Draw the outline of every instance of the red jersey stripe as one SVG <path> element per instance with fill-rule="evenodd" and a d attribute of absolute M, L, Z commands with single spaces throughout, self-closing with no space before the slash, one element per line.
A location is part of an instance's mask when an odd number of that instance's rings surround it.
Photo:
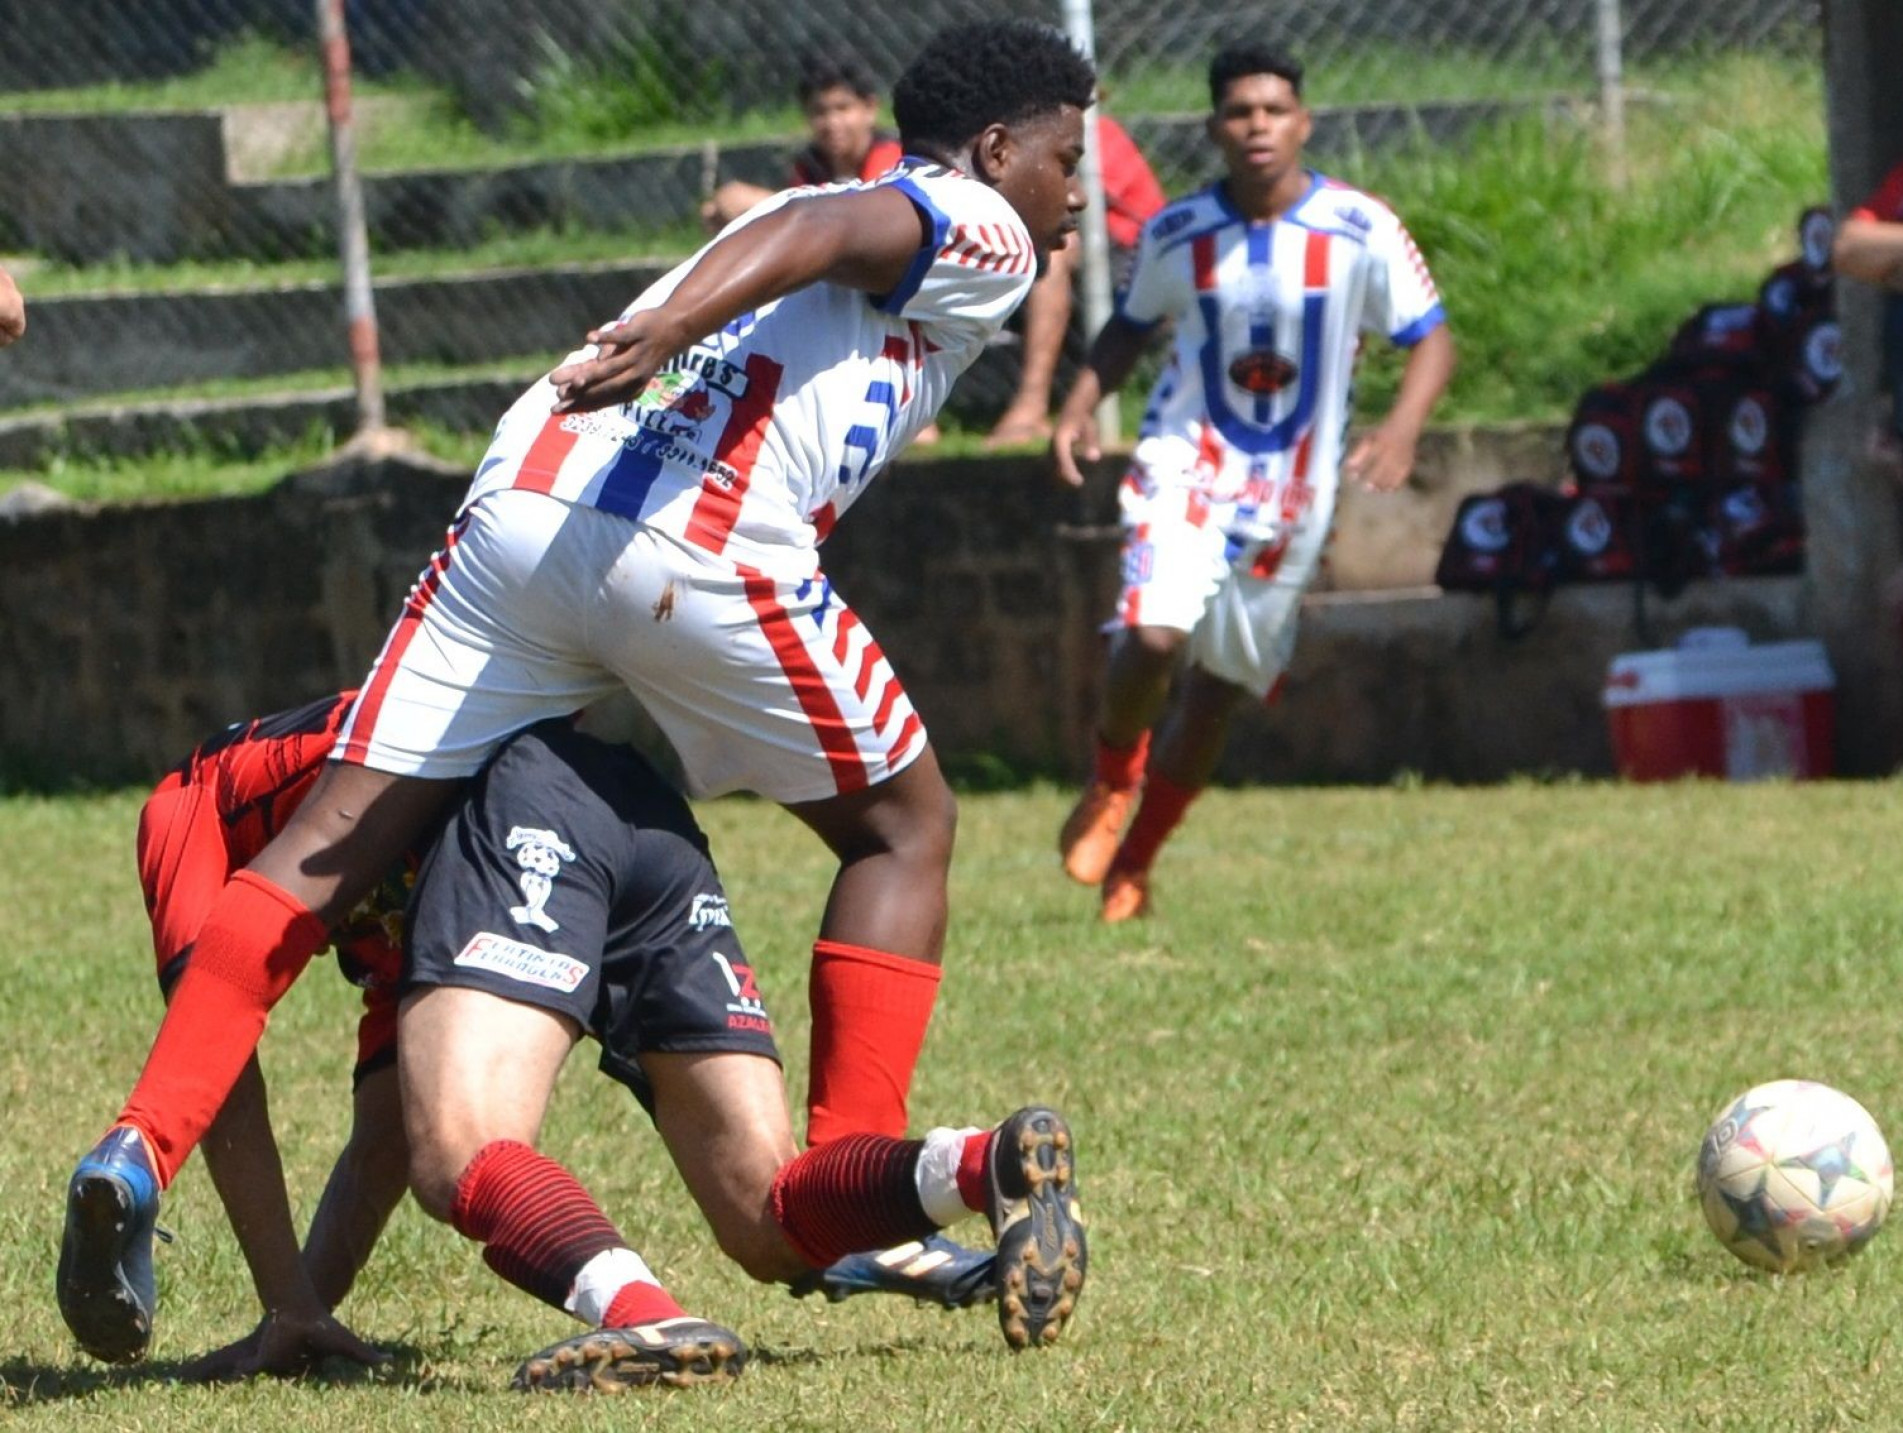
<path fill-rule="evenodd" d="M 902 687 L 895 677 L 887 682 L 873 720 L 873 731 L 882 732 L 888 723 L 899 698 L 904 695 Z"/>
<path fill-rule="evenodd" d="M 1214 290 L 1216 283 L 1216 239 L 1214 234 L 1203 234 L 1191 241 L 1191 245 L 1195 287 L 1198 292 L 1208 292 Z"/>
<path fill-rule="evenodd" d="M 514 488 L 547 494 L 553 489 L 563 462 L 574 447 L 581 435 L 564 427 L 564 416 L 551 414 L 520 463 Z"/>
<path fill-rule="evenodd" d="M 1306 243 L 1304 284 L 1306 288 L 1313 290 L 1326 288 L 1329 281 L 1330 238 L 1324 233 L 1311 230 L 1308 234 Z"/>
<path fill-rule="evenodd" d="M 449 529 L 442 549 L 435 556 L 406 599 L 402 614 L 379 656 L 374 669 L 342 729 L 343 739 L 337 749 L 337 758 L 360 766 L 365 761 L 384 699 L 425 614 L 438 592 L 462 527 L 461 519 Z"/>
<path fill-rule="evenodd" d="M 776 400 L 784 366 L 756 352 L 745 361 L 748 384 L 744 395 L 735 401 L 714 451 L 711 471 L 702 479 L 702 491 L 687 522 L 686 539 L 714 553 L 723 552 L 737 520 Z M 718 481 L 714 475 L 723 467 L 731 476 L 727 482 Z"/>
<path fill-rule="evenodd" d="M 741 568 L 748 601 L 791 686 L 831 768 L 839 795 L 865 789 L 870 783 L 866 763 L 823 675 L 818 671 L 791 617 L 776 598 L 774 581 L 755 571 Z"/>

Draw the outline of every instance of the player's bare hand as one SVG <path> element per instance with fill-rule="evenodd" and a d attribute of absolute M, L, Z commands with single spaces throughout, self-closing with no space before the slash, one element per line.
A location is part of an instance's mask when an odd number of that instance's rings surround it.
<path fill-rule="evenodd" d="M 183 1382 L 212 1382 L 241 1380 L 261 1374 L 290 1378 L 311 1371 L 328 1358 L 340 1357 L 365 1366 L 378 1366 L 388 1361 L 388 1355 L 365 1341 L 332 1316 L 297 1316 L 278 1312 L 267 1316 L 248 1336 L 189 1362 L 179 1373 Z"/>
<path fill-rule="evenodd" d="M 1406 482 L 1414 466 L 1415 446 L 1413 441 L 1382 426 L 1367 434 L 1355 444 L 1343 465 L 1344 473 L 1369 491 L 1392 492 Z"/>
<path fill-rule="evenodd" d="M 627 401 L 638 395 L 669 359 L 675 356 L 686 343 L 662 322 L 644 313 L 590 332 L 586 338 L 598 349 L 594 357 L 556 368 L 549 376 L 558 396 L 552 410 L 557 413 L 593 411 Z"/>
<path fill-rule="evenodd" d="M 1094 462 L 1102 457 L 1097 425 L 1094 414 L 1075 416 L 1068 413 L 1061 414 L 1052 428 L 1050 448 L 1055 477 L 1062 484 L 1072 488 L 1083 488 L 1085 480 L 1079 460 Z"/>

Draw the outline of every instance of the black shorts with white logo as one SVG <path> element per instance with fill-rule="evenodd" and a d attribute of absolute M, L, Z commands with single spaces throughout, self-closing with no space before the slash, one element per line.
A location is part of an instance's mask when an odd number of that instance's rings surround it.
<path fill-rule="evenodd" d="M 600 1069 L 627 1085 L 651 1114 L 651 1093 L 637 1063 L 641 1053 L 745 1052 L 779 1060 L 771 1022 L 731 922 L 727 901 L 703 835 L 683 799 L 632 749 L 603 743 L 558 720 L 537 724 L 510 740 L 475 779 L 421 868 L 408 911 L 403 990 L 432 985 L 470 988 L 569 1015 L 601 1043 Z"/>

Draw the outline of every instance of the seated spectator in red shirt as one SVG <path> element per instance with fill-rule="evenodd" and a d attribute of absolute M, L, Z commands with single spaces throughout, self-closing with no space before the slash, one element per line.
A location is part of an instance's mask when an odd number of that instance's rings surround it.
<path fill-rule="evenodd" d="M 1080 243 L 1075 241 L 1051 253 L 1048 266 L 1027 298 L 1022 311 L 1022 370 L 1014 397 L 985 440 L 993 448 L 1044 441 L 1052 432 L 1049 417 L 1054 377 L 1070 319 L 1073 280 L 1080 267 Z M 1163 207 L 1167 197 L 1135 142 L 1115 120 L 1099 112 L 1097 118 L 1098 159 L 1102 176 L 1114 285 L 1120 290 L 1145 222 Z"/>
<path fill-rule="evenodd" d="M 1903 163 L 1892 169 L 1874 194 L 1846 217 L 1836 236 L 1832 257 L 1833 267 L 1841 274 L 1886 289 L 1883 325 L 1883 380 L 1892 397 L 1889 433 L 1884 435 L 1881 446 L 1890 459 L 1903 464 Z"/>
<path fill-rule="evenodd" d="M 898 162 L 902 153 L 896 136 L 877 127 L 879 101 L 877 88 L 863 69 L 852 59 L 814 54 L 804 60 L 797 88 L 798 100 L 808 123 L 811 143 L 794 158 L 789 184 L 803 186 L 877 177 Z M 702 208 L 702 222 L 714 233 L 774 192 L 740 180 L 721 184 Z"/>

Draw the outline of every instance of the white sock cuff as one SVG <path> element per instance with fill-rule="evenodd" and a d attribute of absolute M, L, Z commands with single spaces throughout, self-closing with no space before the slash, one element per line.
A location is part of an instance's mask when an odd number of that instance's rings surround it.
<path fill-rule="evenodd" d="M 659 1286 L 659 1281 L 639 1254 L 626 1247 L 608 1249 L 593 1257 L 578 1274 L 564 1304 L 564 1308 L 590 1327 L 600 1327 L 616 1294 L 630 1282 L 643 1282 Z"/>
<path fill-rule="evenodd" d="M 973 1212 L 966 1204 L 958 1188 L 957 1174 L 967 1138 L 984 1132 L 976 1127 L 953 1129 L 939 1126 L 926 1132 L 915 1173 L 915 1181 L 922 1208 L 927 1217 L 940 1228 L 950 1227 Z"/>

